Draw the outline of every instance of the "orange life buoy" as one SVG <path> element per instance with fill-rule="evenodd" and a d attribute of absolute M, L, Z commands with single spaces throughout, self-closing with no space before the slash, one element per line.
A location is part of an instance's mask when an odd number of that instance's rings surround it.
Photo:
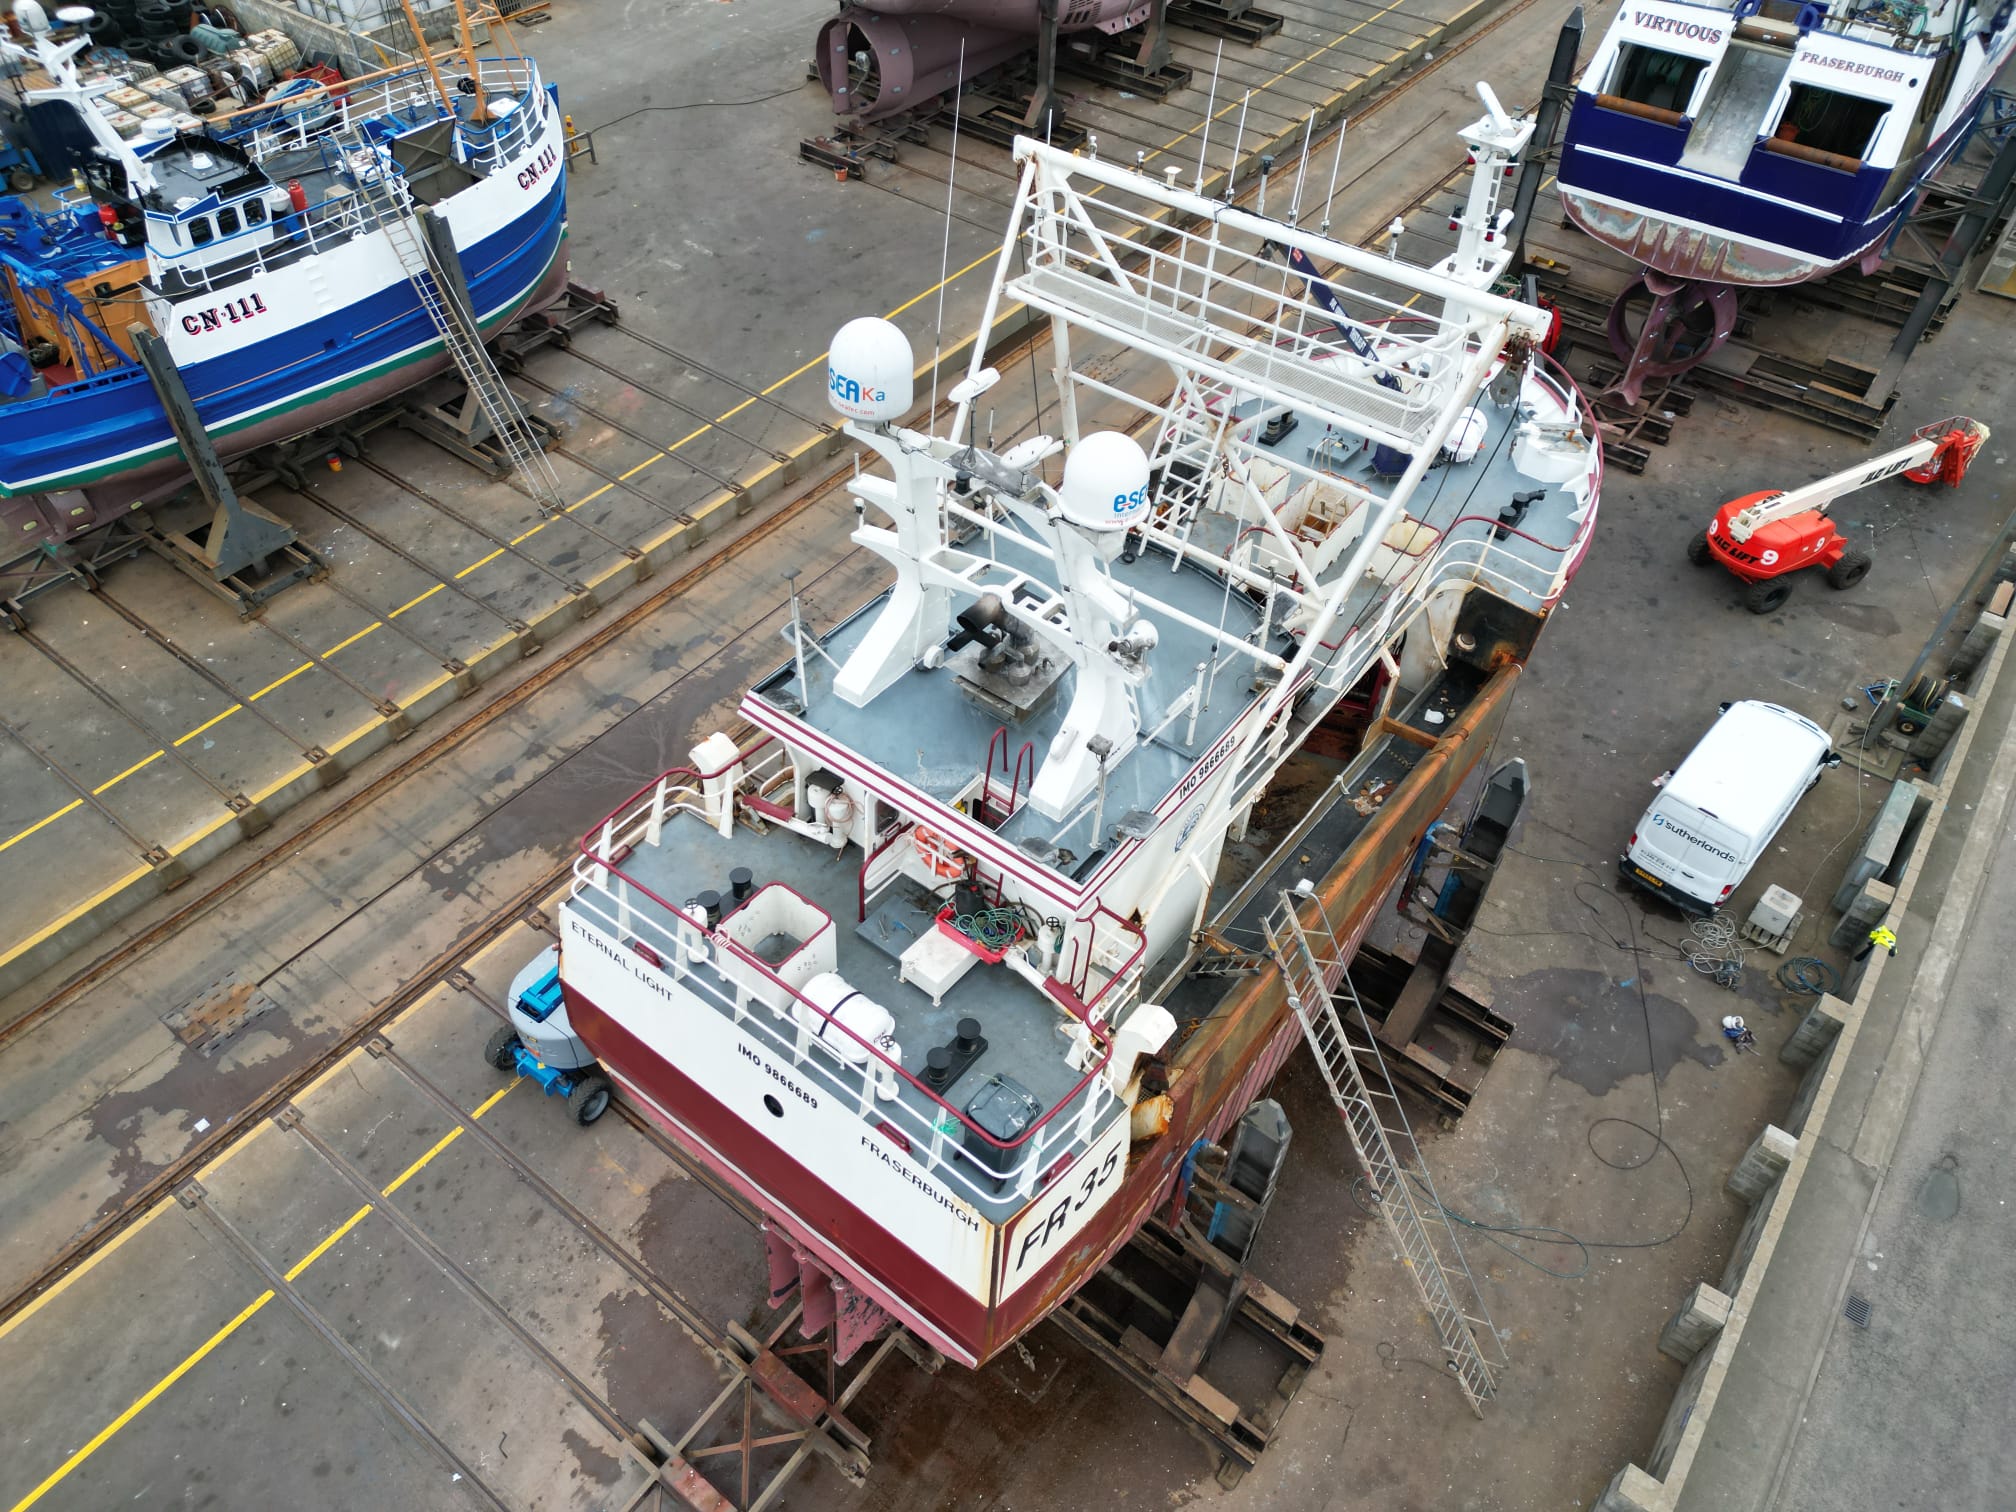
<path fill-rule="evenodd" d="M 966 868 L 964 859 L 939 833 L 920 824 L 913 827 L 913 842 L 920 858 L 933 874 L 942 879 L 950 879 L 963 875 Z"/>

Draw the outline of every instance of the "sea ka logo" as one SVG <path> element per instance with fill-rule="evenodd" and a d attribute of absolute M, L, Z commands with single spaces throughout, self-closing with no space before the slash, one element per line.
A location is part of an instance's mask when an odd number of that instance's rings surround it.
<path fill-rule="evenodd" d="M 882 402 L 886 396 L 884 391 L 864 388 L 858 381 L 847 377 L 835 369 L 829 369 L 829 387 L 833 395 L 842 401 L 853 405 L 874 404 Z"/>

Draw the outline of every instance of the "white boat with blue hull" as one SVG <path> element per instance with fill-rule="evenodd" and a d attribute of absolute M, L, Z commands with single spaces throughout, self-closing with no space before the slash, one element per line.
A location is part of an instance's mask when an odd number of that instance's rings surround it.
<path fill-rule="evenodd" d="M 83 83 L 70 60 L 77 43 L 56 41 L 46 29 L 32 33 L 36 61 L 53 82 L 41 95 L 71 101 L 99 143 L 78 187 L 60 192 L 55 210 L 0 198 L 0 328 L 0 516 L 16 549 L 79 533 L 138 502 L 174 491 L 188 475 L 162 403 L 134 355 L 130 324 L 147 324 L 164 340 L 204 428 L 226 458 L 314 429 L 443 371 L 453 361 L 427 291 L 422 212 L 437 216 L 452 240 L 472 311 L 486 332 L 559 297 L 565 286 L 566 136 L 555 96 L 529 57 L 481 58 L 458 79 L 424 64 L 219 121 L 205 130 L 123 141 L 90 102 L 109 85 Z M 52 510 L 31 496 L 61 495 L 76 507 Z"/>
<path fill-rule="evenodd" d="M 1954 0 L 1928 7 L 1913 0 L 1736 0 L 1733 5 L 1668 0 L 1628 0 L 1582 75 L 1562 145 L 1557 184 L 1565 213 L 1583 230 L 1643 264 L 1652 306 L 1636 333 L 1626 330 L 1625 305 L 1644 297 L 1634 285 L 1613 311 L 1611 334 L 1632 385 L 1693 366 L 1726 340 L 1735 323 L 1735 289 L 1807 282 L 1854 263 L 1873 272 L 1917 197 L 1970 136 L 1989 87 L 2016 45 L 2015 7 Z"/>

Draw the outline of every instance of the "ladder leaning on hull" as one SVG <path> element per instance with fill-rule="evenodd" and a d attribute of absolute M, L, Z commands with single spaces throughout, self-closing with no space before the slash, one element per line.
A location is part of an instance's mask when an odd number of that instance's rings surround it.
<path fill-rule="evenodd" d="M 354 130 L 336 138 L 337 149 L 350 166 L 362 201 L 393 247 L 422 305 L 512 466 L 536 504 L 548 515 L 565 510 L 566 501 L 539 437 L 486 349 L 474 311 L 469 308 L 459 279 L 439 267 L 407 186 L 385 148 Z"/>
<path fill-rule="evenodd" d="M 1396 1154 L 1388 1131 L 1399 1136 L 1418 1159 L 1419 1151 L 1363 1009 L 1348 976 L 1342 951 L 1319 899 L 1304 899 L 1284 890 L 1278 907 L 1262 921 L 1269 947 L 1282 972 L 1291 1010 L 1295 1013 L 1365 1172 L 1369 1194 L 1435 1325 L 1446 1365 L 1478 1417 L 1507 1361 L 1448 1216 L 1436 1196 L 1424 1164 L 1411 1171 Z M 1361 1054 L 1375 1064 L 1383 1090 L 1374 1092 L 1358 1063 Z M 1305 901 L 1314 905 L 1316 922 L 1306 926 L 1298 910 Z M 1339 1012 L 1340 1002 L 1347 1005 L 1355 1025 Z"/>

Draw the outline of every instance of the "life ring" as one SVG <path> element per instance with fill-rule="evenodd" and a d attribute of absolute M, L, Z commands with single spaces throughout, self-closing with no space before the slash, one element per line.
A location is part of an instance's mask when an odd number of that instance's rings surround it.
<path fill-rule="evenodd" d="M 967 864 L 954 847 L 934 830 L 920 824 L 913 827 L 913 843 L 920 858 L 933 875 L 942 879 L 952 879 L 963 875 Z"/>

